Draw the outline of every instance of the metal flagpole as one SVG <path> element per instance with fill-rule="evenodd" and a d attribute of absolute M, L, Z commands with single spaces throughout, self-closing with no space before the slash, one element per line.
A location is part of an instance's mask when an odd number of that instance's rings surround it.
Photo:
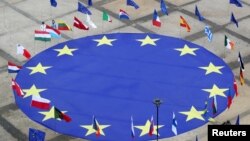
<path fill-rule="evenodd" d="M 157 134 L 157 141 L 159 140 L 159 108 L 160 106 L 163 102 L 158 98 L 157 98 L 153 100 L 153 104 L 155 104 L 157 112 L 157 130 L 156 128 Z"/>

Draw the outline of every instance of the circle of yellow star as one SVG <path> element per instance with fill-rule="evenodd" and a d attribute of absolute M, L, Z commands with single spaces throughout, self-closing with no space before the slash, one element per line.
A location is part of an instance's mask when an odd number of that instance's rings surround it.
<path fill-rule="evenodd" d="M 51 108 L 49 111 L 43 112 L 39 112 L 39 113 L 44 115 L 44 117 L 42 121 L 45 121 L 49 119 L 54 118 L 55 120 L 55 107 L 54 106 L 52 107 Z M 68 111 L 61 111 L 62 113 L 66 113 Z M 57 118 L 57 120 L 62 120 L 59 118 Z"/>
<path fill-rule="evenodd" d="M 97 46 L 106 45 L 112 46 L 112 42 L 116 40 L 117 39 L 109 39 L 105 36 L 104 35 L 102 39 L 95 39 L 94 41 L 98 42 Z"/>
<path fill-rule="evenodd" d="M 145 124 L 146 125 L 140 126 L 133 126 L 136 128 L 141 130 L 141 132 L 140 137 L 145 135 L 149 133 L 150 128 L 150 124 L 151 124 L 149 120 L 147 120 Z M 154 135 L 157 135 L 157 131 L 155 130 L 153 132 Z M 165 125 L 159 125 L 158 127 L 161 128 Z M 157 128 L 157 125 L 154 125 L 154 129 L 155 129 Z"/>
<path fill-rule="evenodd" d="M 57 56 L 68 55 L 73 56 L 73 53 L 72 52 L 77 50 L 79 49 L 74 48 L 70 48 L 66 45 L 61 49 L 53 49 L 58 52 L 59 52 Z"/>
<path fill-rule="evenodd" d="M 31 70 L 32 70 L 30 74 L 31 75 L 37 73 L 47 74 L 46 73 L 46 71 L 45 70 L 50 68 L 53 66 L 44 66 L 40 63 L 39 63 L 34 67 L 26 67 Z"/>
<path fill-rule="evenodd" d="M 141 46 L 144 46 L 149 44 L 150 45 L 156 46 L 155 42 L 159 40 L 159 38 L 152 39 L 152 37 L 151 39 L 148 35 L 143 39 L 138 39 L 136 40 L 141 42 Z"/>
<path fill-rule="evenodd" d="M 214 73 L 218 73 L 221 74 L 223 73 L 219 70 L 225 67 L 223 66 L 215 66 L 211 61 L 207 67 L 199 67 L 199 68 L 206 70 L 206 74 L 204 75 L 207 75 L 214 72 Z"/>
<path fill-rule="evenodd" d="M 79 126 L 88 130 L 86 134 L 84 135 L 86 136 L 90 135 L 94 133 L 96 133 L 96 131 L 93 127 L 93 123 L 92 125 L 81 125 Z M 105 136 L 105 132 L 104 134 L 103 129 L 107 128 L 108 127 L 112 125 L 101 125 L 97 122 L 99 121 L 96 121 L 99 128 L 100 132 L 101 135 Z"/>
<path fill-rule="evenodd" d="M 180 56 L 182 56 L 188 54 L 196 56 L 195 51 L 199 49 L 200 48 L 191 48 L 187 45 L 185 44 L 183 48 L 176 48 L 174 49 L 181 52 Z"/>
<path fill-rule="evenodd" d="M 197 111 L 195 107 L 193 105 L 190 110 L 191 111 L 183 112 L 178 112 L 182 114 L 187 115 L 186 123 L 188 121 L 189 121 L 193 119 L 197 119 L 205 121 L 204 120 L 204 119 L 202 115 L 203 115 L 204 111 Z"/>
<path fill-rule="evenodd" d="M 40 92 L 47 90 L 45 89 L 39 89 L 33 84 L 30 89 L 23 89 L 23 90 L 26 94 L 25 93 L 24 98 L 34 95 L 36 96 L 40 96 Z"/>
<path fill-rule="evenodd" d="M 221 88 L 221 89 L 217 87 L 216 83 L 215 85 L 214 83 L 212 89 L 201 89 L 204 91 L 209 92 L 210 95 L 209 98 L 219 95 L 218 96 L 226 97 L 227 96 L 223 93 L 229 89 L 227 88 Z"/>

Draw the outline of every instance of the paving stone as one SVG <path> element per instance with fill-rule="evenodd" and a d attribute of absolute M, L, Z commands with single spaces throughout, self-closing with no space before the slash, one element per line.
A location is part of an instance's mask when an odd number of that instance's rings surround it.
<path fill-rule="evenodd" d="M 249 18 L 243 20 L 239 22 L 239 26 L 238 29 L 235 25 L 231 24 L 226 27 L 226 28 L 235 32 L 244 36 L 248 38 L 250 37 L 250 31 L 249 33 L 250 29 L 249 24 L 250 20 L 250 16 Z"/>
<path fill-rule="evenodd" d="M 9 74 L 7 73 L 7 69 L 5 69 L 0 75 L 0 88 L 1 92 L 0 97 L 0 107 L 7 105 L 11 103 L 14 103 L 14 98 L 11 86 L 11 78 L 15 78 L 15 74 Z"/>
<path fill-rule="evenodd" d="M 4 128 L 0 126 L 0 137 L 2 141 L 17 141 L 17 139 L 16 139 L 9 134 Z M 0 120 L 0 122 L 1 122 L 1 121 Z"/>
<path fill-rule="evenodd" d="M 0 57 L 0 68 L 5 69 L 1 67 L 8 65 L 7 64 L 7 60 L 3 59 L 5 58 Z"/>
<path fill-rule="evenodd" d="M 5 1 L 11 4 L 15 4 L 16 3 L 26 1 L 24 0 L 7 0 Z"/>
<path fill-rule="evenodd" d="M 179 6 L 190 3 L 190 2 L 194 2 L 196 0 L 165 0 L 165 1 L 177 6 Z"/>

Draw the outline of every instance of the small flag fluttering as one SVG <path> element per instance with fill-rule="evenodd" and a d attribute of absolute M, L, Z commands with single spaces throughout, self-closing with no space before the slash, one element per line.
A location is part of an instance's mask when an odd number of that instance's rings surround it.
<path fill-rule="evenodd" d="M 149 136 L 152 136 L 154 132 L 154 122 L 153 117 L 152 115 L 150 122 L 150 126 L 149 131 L 148 135 L 149 133 Z"/>
<path fill-rule="evenodd" d="M 9 61 L 8 62 L 8 73 L 18 73 L 22 68 L 22 66 L 19 66 Z"/>
<path fill-rule="evenodd" d="M 49 32 L 45 31 L 43 31 L 35 30 L 35 40 L 44 41 L 44 42 L 49 41 L 51 41 L 51 36 Z"/>
<path fill-rule="evenodd" d="M 95 28 L 93 29 L 97 28 L 97 27 L 94 22 L 93 22 L 88 14 L 87 13 L 86 20 L 87 24 L 92 28 Z"/>
<path fill-rule="evenodd" d="M 84 30 L 89 30 L 89 27 L 81 22 L 77 17 L 74 17 L 74 21 L 73 26 L 79 29 Z"/>
<path fill-rule="evenodd" d="M 212 31 L 211 31 L 209 26 L 205 26 L 205 34 L 207 35 L 209 43 L 210 41 L 211 43 L 213 36 Z"/>
<path fill-rule="evenodd" d="M 45 110 L 49 110 L 50 108 L 50 100 L 46 99 L 36 95 L 32 95 L 32 97 L 31 106 L 41 109 Z"/>
<path fill-rule="evenodd" d="M 176 117 L 174 112 L 173 111 L 173 116 L 172 127 L 172 131 L 176 136 L 178 134 L 177 129 L 177 122 Z"/>
<path fill-rule="evenodd" d="M 240 66 L 240 77 L 239 75 L 240 79 L 240 84 L 242 85 L 246 84 L 245 83 L 244 77 L 243 70 Z"/>
<path fill-rule="evenodd" d="M 58 118 L 62 120 L 66 120 L 64 121 L 69 122 L 71 121 L 71 118 L 67 115 L 65 114 L 55 107 L 53 107 L 54 109 L 54 117 L 57 119 Z"/>
<path fill-rule="evenodd" d="M 240 0 L 230 0 L 230 4 L 234 4 L 238 7 L 243 7 L 242 4 Z"/>
<path fill-rule="evenodd" d="M 58 25 L 58 30 L 68 30 L 72 31 L 72 28 L 67 24 L 65 24 L 67 23 L 62 20 L 58 20 L 56 21 Z"/>
<path fill-rule="evenodd" d="M 239 95 L 238 90 L 238 88 L 236 80 L 234 78 L 234 84 L 233 85 L 236 96 L 238 96 Z"/>
<path fill-rule="evenodd" d="M 96 136 L 99 137 L 101 135 L 100 130 L 100 128 L 96 119 L 94 115 L 93 117 L 93 128 L 96 132 Z"/>
<path fill-rule="evenodd" d="M 135 136 L 134 126 L 133 121 L 133 117 L 131 115 L 131 137 L 134 138 Z"/>
<path fill-rule="evenodd" d="M 13 79 L 12 80 L 12 87 L 13 91 L 15 91 L 18 96 L 23 97 L 24 95 L 24 93 L 18 83 Z"/>
<path fill-rule="evenodd" d="M 166 15 L 168 15 L 168 12 L 167 7 L 164 0 L 161 0 L 161 5 L 160 5 L 162 13 Z"/>
<path fill-rule="evenodd" d="M 112 22 L 112 20 L 109 15 L 106 11 L 103 11 L 103 20 L 105 21 Z"/>
<path fill-rule="evenodd" d="M 241 56 L 241 53 L 239 51 L 238 57 L 238 61 L 240 64 L 240 69 L 241 67 L 243 72 L 244 70 L 245 69 L 243 60 Z"/>
<path fill-rule="evenodd" d="M 120 19 L 124 19 L 129 20 L 129 16 L 124 10 L 120 9 L 119 16 Z"/>
<path fill-rule="evenodd" d="M 154 10 L 153 17 L 152 24 L 157 27 L 161 27 L 161 22 L 156 10 Z"/>
<path fill-rule="evenodd" d="M 37 129 L 29 128 L 29 141 L 45 141 L 45 137 L 46 133 Z"/>
<path fill-rule="evenodd" d="M 45 31 L 50 33 L 51 37 L 54 38 L 58 39 L 61 38 L 61 34 L 59 30 L 55 29 L 48 25 L 46 25 L 45 30 Z"/>
<path fill-rule="evenodd" d="M 51 6 L 56 7 L 57 7 L 57 1 L 55 0 L 50 0 Z"/>
<path fill-rule="evenodd" d="M 136 1 L 132 0 L 127 0 L 127 5 L 130 6 L 135 7 L 133 8 L 138 9 L 139 7 L 139 5 L 134 2 Z"/>
<path fill-rule="evenodd" d="M 198 17 L 199 21 L 203 21 L 204 19 L 205 18 L 201 15 L 197 6 L 195 6 L 195 15 Z"/>
<path fill-rule="evenodd" d="M 232 103 L 233 97 L 231 93 L 231 91 L 229 91 L 227 97 L 227 108 L 229 109 L 230 108 Z"/>
<path fill-rule="evenodd" d="M 235 43 L 233 42 L 225 35 L 224 45 L 227 49 L 232 50 L 234 49 Z"/>
<path fill-rule="evenodd" d="M 19 44 L 17 44 L 17 54 L 22 54 L 25 58 L 30 59 L 31 57 L 31 56 L 30 52 L 21 45 Z"/>
<path fill-rule="evenodd" d="M 238 114 L 235 125 L 240 125 L 240 116 Z"/>
<path fill-rule="evenodd" d="M 235 17 L 233 13 L 231 13 L 231 22 L 233 22 L 237 27 L 238 29 L 238 22 Z"/>
<path fill-rule="evenodd" d="M 82 3 L 78 2 L 78 11 L 84 14 L 92 15 L 92 13 L 86 8 L 88 7 L 85 7 Z"/>
<path fill-rule="evenodd" d="M 186 21 L 181 15 L 180 17 L 180 26 L 186 28 L 187 32 L 190 32 L 191 30 L 191 29 L 189 25 Z"/>

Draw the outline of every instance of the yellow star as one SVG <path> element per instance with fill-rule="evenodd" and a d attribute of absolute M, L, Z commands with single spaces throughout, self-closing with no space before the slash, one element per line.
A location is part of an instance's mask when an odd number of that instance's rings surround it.
<path fill-rule="evenodd" d="M 112 46 L 112 42 L 116 40 L 117 39 L 109 39 L 105 36 L 104 35 L 102 39 L 95 39 L 94 41 L 98 42 L 98 45 L 97 46 L 103 45 L 107 45 Z"/>
<path fill-rule="evenodd" d="M 88 130 L 86 134 L 84 135 L 86 136 L 90 135 L 94 133 L 96 133 L 96 131 L 93 127 L 93 123 L 92 125 L 81 125 L 80 127 L 84 128 Z M 104 129 L 110 126 L 111 125 L 100 125 L 97 120 L 97 124 L 100 130 L 100 134 L 104 136 L 105 136 L 105 132 L 104 134 L 103 130 Z"/>
<path fill-rule="evenodd" d="M 197 119 L 203 120 L 204 122 L 204 119 L 202 115 L 203 115 L 204 111 L 197 111 L 195 107 L 193 105 L 190 110 L 191 111 L 183 112 L 179 112 L 182 114 L 187 115 L 186 123 L 188 121 L 196 118 Z"/>
<path fill-rule="evenodd" d="M 38 112 L 41 114 L 45 115 L 45 118 L 44 116 L 43 121 L 45 121 L 52 118 L 55 118 L 55 107 L 54 106 L 52 107 L 51 108 L 49 111 L 45 112 Z M 62 113 L 66 113 L 68 111 L 61 111 Z M 61 119 L 59 118 L 56 119 L 61 121 Z"/>
<path fill-rule="evenodd" d="M 178 48 L 174 49 L 181 52 L 180 56 L 182 56 L 188 54 L 196 56 L 196 55 L 194 51 L 198 50 L 200 48 L 191 48 L 185 44 L 183 48 Z"/>
<path fill-rule="evenodd" d="M 133 127 L 137 128 L 141 130 L 141 132 L 140 136 L 143 136 L 149 133 L 150 126 L 150 122 L 148 119 L 145 124 L 146 125 L 140 126 L 135 126 Z M 157 131 L 155 129 L 153 132 L 154 135 L 157 135 Z M 164 126 L 165 125 L 159 125 L 158 127 L 160 128 Z M 158 126 L 154 125 L 154 129 L 158 128 L 156 127 Z"/>
<path fill-rule="evenodd" d="M 205 70 L 206 70 L 206 75 L 215 72 L 213 73 L 217 73 L 222 74 L 220 70 L 221 69 L 225 66 L 215 66 L 211 61 L 207 67 L 198 67 Z"/>
<path fill-rule="evenodd" d="M 40 63 L 38 63 L 37 66 L 33 67 L 26 67 L 31 70 L 32 70 L 30 74 L 31 75 L 35 73 L 39 73 L 46 74 L 46 71 L 45 70 L 50 68 L 53 66 L 42 66 L 42 64 Z"/>
<path fill-rule="evenodd" d="M 56 56 L 68 55 L 73 56 L 72 52 L 77 50 L 79 49 L 74 48 L 70 49 L 66 44 L 62 49 L 53 49 L 58 52 L 60 53 Z"/>
<path fill-rule="evenodd" d="M 147 35 L 144 39 L 138 39 L 136 40 L 142 42 L 141 45 L 142 46 L 149 44 L 155 46 L 156 46 L 155 41 L 158 41 L 160 39 L 158 38 L 153 39 L 151 38 Z"/>
<path fill-rule="evenodd" d="M 40 96 L 40 92 L 47 90 L 45 89 L 37 89 L 37 87 L 33 84 L 30 89 L 24 89 L 22 90 L 26 93 L 24 97 L 25 98 L 29 96 L 35 95 L 36 96 Z"/>
<path fill-rule="evenodd" d="M 223 88 L 221 89 L 217 87 L 218 86 L 214 84 L 212 88 L 213 89 L 202 89 L 202 90 L 210 93 L 210 94 L 209 98 L 213 97 L 217 95 L 220 96 L 225 97 L 227 96 L 223 93 L 229 89 L 227 88 Z"/>

